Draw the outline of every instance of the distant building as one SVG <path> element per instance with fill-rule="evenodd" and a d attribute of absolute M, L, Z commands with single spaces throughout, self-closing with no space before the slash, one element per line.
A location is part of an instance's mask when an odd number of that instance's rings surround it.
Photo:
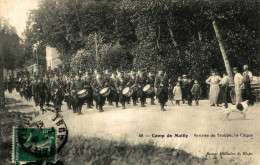
<path fill-rule="evenodd" d="M 62 62 L 59 58 L 59 54 L 60 54 L 57 50 L 56 48 L 53 48 L 49 46 L 46 46 L 46 65 L 48 70 L 49 66 L 53 71 L 55 67 L 56 69 Z"/>

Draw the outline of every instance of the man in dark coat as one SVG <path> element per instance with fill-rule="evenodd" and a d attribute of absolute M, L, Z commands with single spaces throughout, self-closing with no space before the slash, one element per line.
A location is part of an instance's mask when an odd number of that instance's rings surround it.
<path fill-rule="evenodd" d="M 105 72 L 104 79 L 108 85 L 110 89 L 110 93 L 107 97 L 108 103 L 108 105 L 113 106 L 113 102 L 112 104 L 113 100 L 113 93 L 114 91 L 112 87 L 112 82 L 110 76 L 111 78 L 111 71 L 110 70 L 106 70 Z"/>
<path fill-rule="evenodd" d="M 129 78 L 127 86 L 130 86 L 128 87 L 132 88 L 133 92 L 132 97 L 131 95 L 133 102 L 133 106 L 137 106 L 137 102 L 138 98 L 137 93 L 138 89 L 134 87 L 136 86 L 136 80 L 137 78 L 136 73 L 133 69 L 131 72 L 131 74 Z"/>
<path fill-rule="evenodd" d="M 43 113 L 44 113 L 43 108 L 43 107 L 45 103 L 46 95 L 47 87 L 45 83 L 43 82 L 43 78 L 41 77 L 40 76 L 39 81 L 36 85 L 36 94 L 40 105 L 40 109 L 42 112 Z"/>
<path fill-rule="evenodd" d="M 155 79 L 154 88 L 155 86 L 155 92 L 157 92 L 157 97 L 159 102 L 161 106 L 161 110 L 164 111 L 166 111 L 164 107 L 166 103 L 168 100 L 168 78 L 165 76 L 164 75 L 163 70 L 161 69 Z"/>
<path fill-rule="evenodd" d="M 88 94 L 86 97 L 87 107 L 87 108 L 91 109 L 92 108 L 93 100 L 93 94 L 92 83 L 93 79 L 92 81 L 92 76 L 90 75 L 88 71 L 86 73 L 85 71 L 84 82 L 84 88 L 87 90 Z"/>
<path fill-rule="evenodd" d="M 62 102 L 64 98 L 64 85 L 61 79 L 61 76 L 60 75 L 56 75 L 56 76 L 52 82 L 51 86 L 52 92 L 52 102 L 53 102 L 55 107 L 57 111 L 58 112 L 56 113 L 61 112 L 61 108 Z"/>
<path fill-rule="evenodd" d="M 148 74 L 147 80 L 147 84 L 151 85 L 152 88 L 154 88 L 155 76 L 153 72 L 151 70 Z M 151 105 L 155 105 L 154 101 L 155 93 L 154 91 L 148 96 L 151 97 Z"/>
<path fill-rule="evenodd" d="M 78 96 L 78 92 L 83 89 L 84 89 L 84 84 L 85 82 L 81 80 L 81 78 L 79 74 L 76 76 L 76 80 L 72 82 L 71 89 L 72 95 L 74 99 L 74 101 L 72 105 L 73 107 L 73 111 L 74 113 L 78 113 L 79 115 L 82 114 L 82 106 L 83 106 L 86 99 L 85 97 L 81 98 Z"/>
<path fill-rule="evenodd" d="M 141 103 L 141 107 L 145 107 L 146 95 L 144 91 L 143 93 L 143 88 L 145 87 L 147 78 L 144 72 L 144 70 L 140 70 L 138 77 L 137 75 L 136 84 L 137 84 L 139 88 L 137 94 L 140 99 Z"/>
<path fill-rule="evenodd" d="M 121 102 L 123 110 L 124 109 L 127 107 L 125 106 L 126 100 L 126 96 L 122 94 L 123 89 L 127 86 L 127 79 L 125 77 L 123 72 L 119 72 L 119 75 L 115 82 L 115 86 L 118 94 L 119 94 L 119 101 Z"/>
<path fill-rule="evenodd" d="M 92 87 L 94 92 L 94 96 L 96 101 L 96 108 L 99 109 L 100 112 L 104 112 L 103 107 L 105 103 L 105 99 L 107 99 L 101 95 L 100 92 L 103 88 L 107 87 L 107 85 L 105 81 L 102 76 L 100 71 L 97 71 L 97 74 Z"/>
<path fill-rule="evenodd" d="M 39 82 L 38 77 L 34 77 L 33 81 L 32 82 L 32 93 L 35 104 L 36 107 L 39 103 L 39 100 L 36 87 Z"/>

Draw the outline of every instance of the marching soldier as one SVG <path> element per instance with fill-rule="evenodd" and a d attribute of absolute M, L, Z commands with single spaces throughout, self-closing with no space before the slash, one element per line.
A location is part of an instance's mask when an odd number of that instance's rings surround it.
<path fill-rule="evenodd" d="M 39 82 L 38 81 L 38 77 L 34 77 L 32 84 L 32 93 L 35 104 L 36 107 L 39 103 L 39 99 L 37 94 L 37 90 L 36 87 Z"/>
<path fill-rule="evenodd" d="M 45 103 L 46 95 L 47 87 L 45 83 L 43 82 L 43 78 L 41 77 L 40 76 L 39 81 L 36 85 L 36 96 L 38 99 L 38 101 L 40 105 L 40 109 L 42 112 L 43 114 L 44 112 L 43 107 Z"/>
<path fill-rule="evenodd" d="M 147 84 L 152 85 L 150 86 L 154 88 L 155 76 L 151 70 L 148 74 L 147 80 Z M 151 105 L 156 105 L 154 102 L 155 92 L 153 91 L 149 97 L 151 97 Z"/>
<path fill-rule="evenodd" d="M 119 72 L 119 76 L 116 80 L 115 86 L 118 94 L 119 94 L 119 101 L 121 102 L 123 110 L 124 109 L 126 109 L 125 103 L 126 101 L 126 96 L 122 94 L 123 89 L 127 86 L 127 79 L 125 77 L 123 72 Z"/>
<path fill-rule="evenodd" d="M 63 90 L 64 85 L 59 75 L 57 73 L 56 76 L 53 81 L 51 85 L 52 93 L 52 102 L 53 102 L 55 107 L 57 111 L 58 112 L 56 113 L 61 112 L 61 107 L 63 99 L 64 99 Z"/>
<path fill-rule="evenodd" d="M 68 109 L 71 109 L 72 99 L 71 90 L 72 80 L 70 76 L 68 76 L 70 75 L 66 76 L 64 86 L 65 84 L 65 92 L 64 99 L 67 104 Z"/>
<path fill-rule="evenodd" d="M 112 104 L 113 99 L 113 95 L 114 91 L 111 86 L 112 86 L 112 83 L 110 78 L 111 76 L 111 71 L 110 70 L 106 70 L 105 72 L 104 79 L 106 82 L 107 83 L 109 84 L 110 89 L 110 93 L 107 97 L 108 103 L 109 101 L 108 105 L 113 106 L 113 102 Z"/>
<path fill-rule="evenodd" d="M 23 86 L 22 84 L 24 91 L 24 95 L 27 101 L 31 101 L 30 100 L 32 96 L 31 83 L 31 79 L 30 81 L 29 77 L 25 77 L 25 80 L 23 82 Z"/>
<path fill-rule="evenodd" d="M 50 105 L 49 104 L 51 100 L 51 89 L 52 91 L 51 86 L 52 83 L 49 75 L 47 74 L 46 73 L 44 81 L 46 85 L 46 89 L 47 87 L 46 92 L 46 98 L 45 102 L 46 100 L 46 105 Z"/>
<path fill-rule="evenodd" d="M 164 76 L 164 74 L 162 70 L 161 69 L 155 79 L 154 88 L 155 86 L 155 92 L 157 92 L 157 97 L 159 102 L 161 106 L 161 110 L 164 111 L 166 111 L 164 107 L 166 103 L 168 100 L 168 81 L 166 76 Z"/>
<path fill-rule="evenodd" d="M 133 91 L 132 98 L 133 102 L 133 106 L 137 106 L 137 102 L 138 98 L 137 93 L 138 89 L 135 87 L 137 86 L 136 83 L 137 75 L 136 77 L 136 72 L 133 70 L 132 70 L 129 78 L 128 85 Z"/>
<path fill-rule="evenodd" d="M 130 72 L 124 72 L 124 76 L 127 81 L 128 83 L 130 79 Z M 126 103 L 129 104 L 130 104 L 130 97 L 126 97 Z"/>
<path fill-rule="evenodd" d="M 112 73 L 111 78 L 110 76 L 111 84 L 111 91 L 113 95 L 113 102 L 115 102 L 115 107 L 117 108 L 120 106 L 118 105 L 119 99 L 119 94 L 117 92 L 115 84 L 116 84 L 117 77 L 116 74 L 118 73 Z"/>
<path fill-rule="evenodd" d="M 85 71 L 84 82 L 84 88 L 87 90 L 88 94 L 86 98 L 87 104 L 87 108 L 91 109 L 92 108 L 93 100 L 93 94 L 92 83 L 92 79 L 91 74 L 90 76 L 88 70 L 86 73 Z"/>
<path fill-rule="evenodd" d="M 96 72 L 96 77 L 93 84 L 93 89 L 96 102 L 96 107 L 100 112 L 104 112 L 103 107 L 105 103 L 105 99 L 107 99 L 101 95 L 100 92 L 102 89 L 106 87 L 106 83 L 104 79 L 103 79 L 101 74 L 100 71 L 96 71 L 97 73 Z"/>
<path fill-rule="evenodd" d="M 86 98 L 80 98 L 77 93 L 84 88 L 84 84 L 85 82 L 81 80 L 81 78 L 79 74 L 76 76 L 76 80 L 72 82 L 71 89 L 72 95 L 74 99 L 73 103 L 72 104 L 73 108 L 73 112 L 75 113 L 82 114 L 81 109 L 82 111 L 82 105 L 83 107 Z"/>
<path fill-rule="evenodd" d="M 137 94 L 140 99 L 141 103 L 141 107 L 145 107 L 146 95 L 144 91 L 143 93 L 143 89 L 146 84 L 146 77 L 144 73 L 144 70 L 141 70 L 139 73 L 138 77 L 137 75 L 136 84 L 137 84 L 139 88 Z"/>

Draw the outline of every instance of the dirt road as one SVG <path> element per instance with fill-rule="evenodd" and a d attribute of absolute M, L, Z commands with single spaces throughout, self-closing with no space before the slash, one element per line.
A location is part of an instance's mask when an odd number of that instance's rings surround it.
<path fill-rule="evenodd" d="M 186 104 L 179 106 L 174 106 L 168 101 L 165 113 L 161 111 L 158 104 L 153 106 L 149 105 L 150 100 L 147 100 L 147 108 L 134 107 L 131 105 L 127 105 L 127 109 L 116 108 L 107 105 L 103 108 L 105 112 L 101 113 L 95 109 L 86 109 L 86 106 L 83 107 L 83 115 L 72 114 L 72 110 L 68 110 L 64 102 L 62 109 L 62 114 L 69 130 L 69 136 L 80 135 L 88 137 L 99 137 L 114 140 L 125 140 L 133 144 L 144 143 L 149 143 L 160 146 L 173 147 L 177 149 L 181 149 L 200 157 L 208 157 L 212 158 L 216 157 L 226 159 L 233 159 L 240 164 L 260 164 L 260 108 L 255 105 L 249 110 L 245 120 L 240 113 L 234 113 L 230 115 L 231 121 L 226 120 L 220 111 L 222 110 L 222 107 L 210 107 L 208 100 L 200 101 L 200 106 L 189 106 Z M 33 107 L 33 101 L 29 102 L 22 100 L 23 102 L 18 104 L 29 104 L 28 108 L 15 108 L 16 111 L 29 111 L 34 109 L 38 110 L 39 107 Z M 21 99 L 17 93 L 10 94 L 6 93 L 6 97 L 12 97 L 17 99 Z"/>

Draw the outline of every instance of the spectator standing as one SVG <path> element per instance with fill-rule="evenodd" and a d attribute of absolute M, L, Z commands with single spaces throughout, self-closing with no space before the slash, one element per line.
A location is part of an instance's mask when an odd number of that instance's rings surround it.
<path fill-rule="evenodd" d="M 234 78 L 235 90 L 236 104 L 237 104 L 241 102 L 242 102 L 242 91 L 243 77 L 238 71 L 238 69 L 239 68 L 235 67 L 234 66 L 233 71 L 235 75 Z"/>
<path fill-rule="evenodd" d="M 194 84 L 192 87 L 191 91 L 193 96 L 197 106 L 198 105 L 199 105 L 200 94 L 201 96 L 202 92 L 201 88 L 197 80 L 196 81 L 195 79 Z"/>
<path fill-rule="evenodd" d="M 219 85 L 219 83 L 221 80 L 220 76 L 217 76 L 216 74 L 216 70 L 212 70 L 211 73 L 211 75 L 206 81 L 207 84 L 210 84 L 209 96 L 210 104 L 211 106 L 215 106 L 217 104 L 218 107 L 218 98 L 220 90 Z"/>
<path fill-rule="evenodd" d="M 244 65 L 243 68 L 244 69 L 243 76 L 244 90 L 243 97 L 244 95 L 243 100 L 249 100 L 251 95 L 251 87 L 250 83 L 253 81 L 253 77 L 252 72 L 248 70 L 248 65 Z"/>

